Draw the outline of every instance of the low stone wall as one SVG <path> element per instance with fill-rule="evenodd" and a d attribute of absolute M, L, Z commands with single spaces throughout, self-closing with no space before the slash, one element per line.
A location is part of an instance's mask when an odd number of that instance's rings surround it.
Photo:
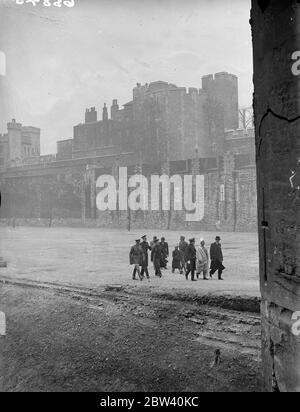
<path fill-rule="evenodd" d="M 224 231 L 231 232 L 235 230 L 231 224 L 226 224 L 218 226 L 210 222 L 205 221 L 199 222 L 185 222 L 184 217 L 178 214 L 172 215 L 170 220 L 168 212 L 154 212 L 145 214 L 142 212 L 135 212 L 134 216 L 131 216 L 130 227 L 127 213 L 110 212 L 100 213 L 97 219 L 86 219 L 84 220 L 76 218 L 53 218 L 52 220 L 43 218 L 20 218 L 10 219 L 0 219 L 0 226 L 5 227 L 21 226 L 42 227 L 69 227 L 112 228 L 118 228 L 130 230 L 143 229 L 154 229 L 175 230 L 179 229 L 189 231 Z M 250 225 L 237 227 L 235 231 L 244 232 L 254 232 L 257 230 L 255 224 L 248 224 Z"/>

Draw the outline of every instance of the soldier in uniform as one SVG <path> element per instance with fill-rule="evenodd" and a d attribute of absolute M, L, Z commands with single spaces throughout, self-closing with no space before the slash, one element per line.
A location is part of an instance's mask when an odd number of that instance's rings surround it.
<path fill-rule="evenodd" d="M 187 248 L 186 250 L 185 259 L 187 266 L 186 276 L 186 280 L 188 280 L 188 276 L 191 272 L 191 280 L 194 281 L 195 281 L 196 260 L 196 255 L 195 240 L 194 238 L 189 240 L 190 243 Z"/>
<path fill-rule="evenodd" d="M 183 236 L 180 237 L 179 248 L 181 256 L 181 268 L 180 272 L 182 275 L 185 270 L 186 272 L 186 267 L 185 256 L 186 250 L 188 246 L 188 244 L 185 240 L 185 237 Z"/>
<path fill-rule="evenodd" d="M 160 266 L 161 262 L 162 254 L 161 247 L 159 243 L 158 239 L 156 239 L 152 248 L 151 255 L 151 261 L 153 262 L 155 271 L 155 276 L 157 276 L 162 277 L 161 268 Z"/>
<path fill-rule="evenodd" d="M 129 256 L 130 264 L 130 265 L 134 265 L 133 275 L 132 276 L 133 280 L 136 280 L 136 273 L 138 273 L 139 278 L 142 282 L 143 278 L 141 275 L 140 268 L 141 267 L 144 260 L 144 253 L 142 248 L 140 244 L 140 239 L 137 239 L 135 245 L 131 248 Z"/>
<path fill-rule="evenodd" d="M 142 263 L 141 277 L 142 276 L 143 278 L 145 274 L 147 278 L 149 280 L 150 278 L 148 268 L 148 253 L 149 249 L 151 252 L 151 248 L 148 242 L 147 243 L 147 238 L 145 234 L 142 238 L 141 246 L 143 250 L 144 254 L 144 259 Z"/>

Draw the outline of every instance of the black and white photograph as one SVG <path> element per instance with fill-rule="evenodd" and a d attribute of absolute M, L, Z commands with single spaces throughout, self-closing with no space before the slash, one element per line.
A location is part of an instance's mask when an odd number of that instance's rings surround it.
<path fill-rule="evenodd" d="M 300 2 L 296 0 L 0 0 L 0 392 L 69 392 L 94 393 L 90 408 L 100 408 L 201 407 L 203 392 L 300 392 Z"/>

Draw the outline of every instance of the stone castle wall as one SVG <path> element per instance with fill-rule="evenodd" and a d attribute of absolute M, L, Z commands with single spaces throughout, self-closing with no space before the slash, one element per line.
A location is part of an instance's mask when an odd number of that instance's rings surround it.
<path fill-rule="evenodd" d="M 2 204 L 0 212 L 0 218 L 5 219 L 16 218 L 25 223 L 42 224 L 46 225 L 50 222 L 60 224 L 71 222 L 75 225 L 89 225 L 103 227 L 143 228 L 155 228 L 197 230 L 226 230 L 251 231 L 256 230 L 256 199 L 255 170 L 251 166 L 235 172 L 231 171 L 226 173 L 216 169 L 204 172 L 205 213 L 202 222 L 185 222 L 185 211 L 162 211 L 113 211 L 99 212 L 96 207 L 96 179 L 101 174 L 110 174 L 117 175 L 117 165 L 112 167 L 102 168 L 63 168 L 58 171 L 44 170 L 44 175 L 2 177 L 1 186 Z M 187 173 L 199 173 L 201 161 L 193 160 Z M 161 174 L 167 170 L 162 167 L 140 170 L 147 176 L 156 171 Z M 225 185 L 225 199 L 221 198 L 221 185 Z M 129 170 L 129 175 L 137 172 L 138 168 L 132 166 Z M 174 166 L 171 174 L 177 174 Z"/>

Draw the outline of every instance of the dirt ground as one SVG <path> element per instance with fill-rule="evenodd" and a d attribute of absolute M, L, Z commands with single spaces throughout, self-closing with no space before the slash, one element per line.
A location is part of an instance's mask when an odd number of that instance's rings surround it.
<path fill-rule="evenodd" d="M 0 338 L 0 392 L 19 391 L 144 391 L 215 392 L 260 391 L 260 322 L 259 315 L 226 310 L 215 307 L 186 303 L 151 297 L 147 292 L 127 293 L 126 289 L 108 290 L 99 294 L 87 289 L 59 290 L 45 283 L 44 287 L 28 287 L 4 284 L 0 284 L 0 310 L 5 311 L 7 320 L 7 335 Z M 221 349 L 221 365 L 213 366 L 215 349 Z"/>
<path fill-rule="evenodd" d="M 5 313 L 7 321 L 7 335 L 0 337 L 0 391 L 130 391 L 177 391 L 182 392 L 259 391 L 261 370 L 257 235 L 246 233 L 222 233 L 226 269 L 223 283 L 216 280 L 187 282 L 182 275 L 164 271 L 162 280 L 151 276 L 151 282 L 132 281 L 128 260 L 129 248 L 142 233 L 111 230 L 76 228 L 18 228 L 0 228 L 0 255 L 8 262 L 8 267 L 0 269 L 0 311 Z M 171 231 L 162 233 L 148 233 L 148 237 L 165 235 L 171 247 L 178 241 L 181 232 Z M 205 238 L 209 246 L 216 233 L 187 233 L 187 237 Z M 221 350 L 221 365 L 213 366 L 216 348 Z"/>
<path fill-rule="evenodd" d="M 86 228 L 45 228 L 17 227 L 15 230 L 11 228 L 0 228 L 0 254 L 8 263 L 8 268 L 0 273 L 13 278 L 25 278 L 39 281 L 58 282 L 96 287 L 108 284 L 115 284 L 130 285 L 135 288 L 145 287 L 145 282 L 141 285 L 132 282 L 131 277 L 132 269 L 129 265 L 129 250 L 135 239 L 145 232 L 127 232 L 123 230 L 92 229 Z M 167 291 L 176 290 L 193 291 L 204 294 L 211 293 L 215 294 L 259 296 L 258 251 L 258 238 L 256 233 L 228 233 L 221 233 L 226 270 L 224 274 L 225 282 L 220 282 L 215 279 L 205 282 L 186 282 L 184 276 L 166 271 L 162 279 L 158 279 L 152 276 L 151 283 L 146 285 L 152 290 Z M 159 237 L 164 235 L 169 243 L 171 250 L 178 241 L 182 232 L 176 231 L 164 231 L 163 233 L 153 232 L 146 232 L 149 240 L 155 235 Z M 205 239 L 209 248 L 217 233 L 209 232 L 189 232 L 184 235 L 188 238 L 195 236 L 199 245 L 201 237 Z M 153 275 L 153 269 L 150 264 L 150 271 Z"/>

